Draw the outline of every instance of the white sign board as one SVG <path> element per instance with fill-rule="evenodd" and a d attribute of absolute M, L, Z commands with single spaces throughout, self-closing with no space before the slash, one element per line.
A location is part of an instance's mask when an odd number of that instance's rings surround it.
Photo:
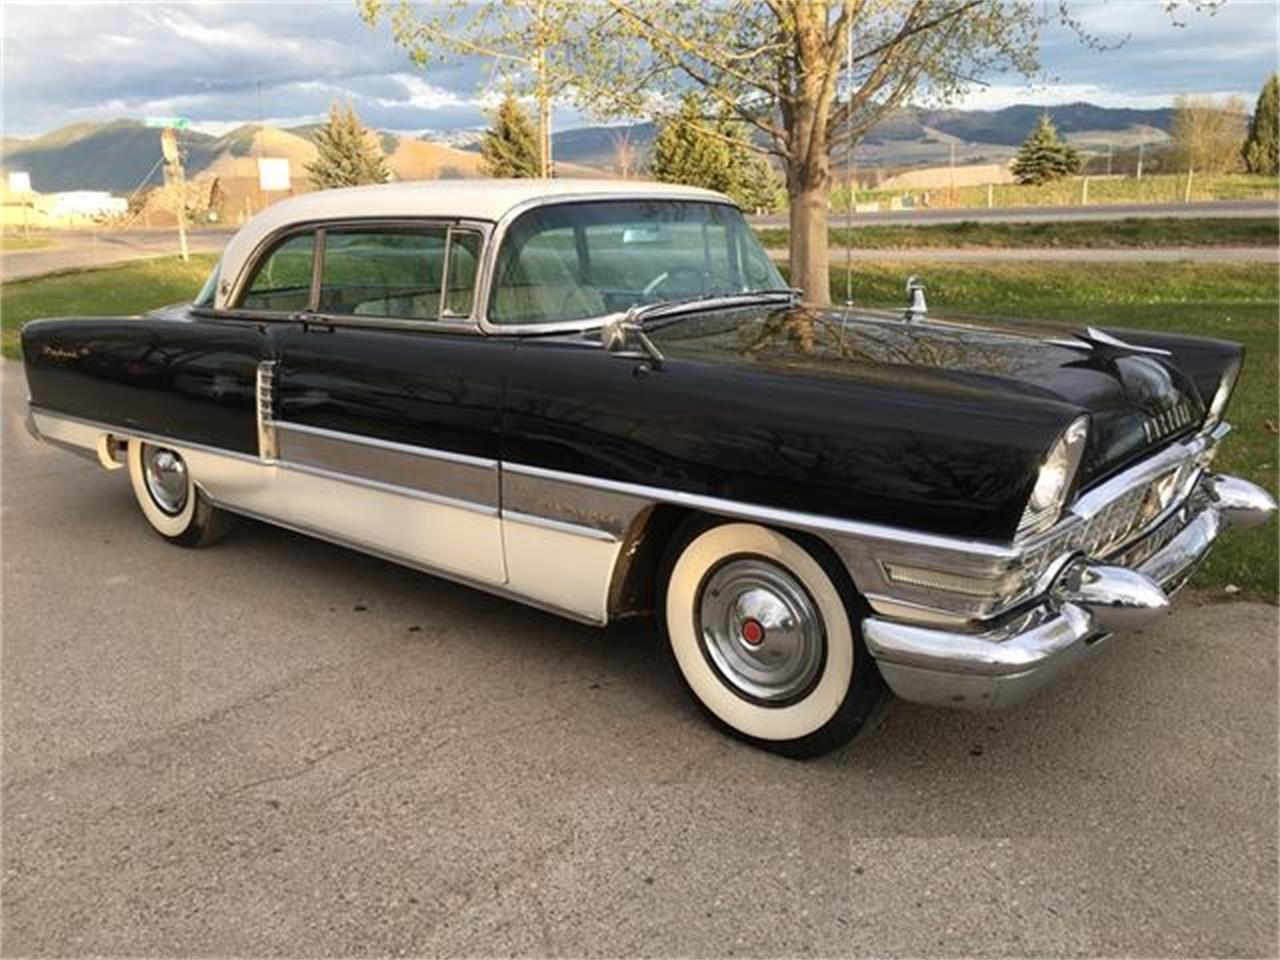
<path fill-rule="evenodd" d="M 8 173 L 8 191 L 21 194 L 32 192 L 29 172 L 17 171 Z"/>
<path fill-rule="evenodd" d="M 258 158 L 259 186 L 264 191 L 286 191 L 290 189 L 291 184 L 289 160 L 285 158 Z"/>

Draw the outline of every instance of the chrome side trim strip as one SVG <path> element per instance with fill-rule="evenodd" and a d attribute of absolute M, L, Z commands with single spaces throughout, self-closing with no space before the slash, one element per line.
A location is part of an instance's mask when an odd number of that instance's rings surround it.
<path fill-rule="evenodd" d="M 593 626 L 602 626 L 604 621 L 525 596 L 510 590 L 499 584 L 478 580 L 391 552 L 355 542 L 315 527 L 283 521 L 254 511 L 214 500 L 215 505 L 242 516 L 324 541 L 469 587 L 509 600 Z"/>
<path fill-rule="evenodd" d="M 567 534 L 610 543 L 617 543 L 619 539 L 606 530 L 566 522 L 550 518 L 503 509 L 501 513 L 503 520 L 535 526 Z"/>
<path fill-rule="evenodd" d="M 286 471 L 294 471 L 344 483 L 365 487 L 396 495 L 410 497 L 439 505 L 468 511 L 490 517 L 496 517 L 500 514 L 497 506 L 459 499 L 416 488 L 410 488 L 387 482 L 292 461 L 278 463 L 277 468 Z"/>
<path fill-rule="evenodd" d="M 123 438 L 134 438 L 151 443 L 206 452 L 212 454 L 229 457 L 260 465 L 260 459 L 256 456 L 237 451 L 141 430 L 128 426 L 115 426 L 34 405 L 29 408 L 33 414 L 43 416 L 62 419 L 96 429 Z"/>
<path fill-rule="evenodd" d="M 278 422 L 280 462 L 285 465 L 325 471 L 359 482 L 383 485 L 441 499 L 454 505 L 466 504 L 495 511 L 499 503 L 499 478 L 497 461 L 440 451 L 286 422 Z"/>
<path fill-rule="evenodd" d="M 961 552 L 997 561 L 1015 559 L 1020 551 L 992 542 L 954 538 L 786 509 L 727 500 L 717 497 L 563 472 L 552 469 L 502 462 L 503 472 L 569 483 L 627 495 L 653 502 L 662 502 L 699 509 L 718 514 L 795 528 L 842 535 L 911 543 L 922 547 Z"/>
<path fill-rule="evenodd" d="M 422 457 L 456 463 L 490 468 L 497 467 L 497 460 L 393 441 L 282 420 L 274 424 L 277 429 L 312 435 L 372 447 L 400 452 Z"/>

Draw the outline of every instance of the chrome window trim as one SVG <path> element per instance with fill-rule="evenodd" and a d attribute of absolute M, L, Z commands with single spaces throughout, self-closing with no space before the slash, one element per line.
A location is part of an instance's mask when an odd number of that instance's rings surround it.
<path fill-rule="evenodd" d="M 487 259 L 494 225 L 491 221 L 471 219 L 464 216 L 452 217 L 383 217 L 371 218 L 347 217 L 295 222 L 281 227 L 264 237 L 245 259 L 224 300 L 228 304 L 238 304 L 245 292 L 245 287 L 263 256 L 268 254 L 278 243 L 298 234 L 314 231 L 316 238 L 313 254 L 311 288 L 308 307 L 305 311 L 262 311 L 233 306 L 192 309 L 199 315 L 225 319 L 270 322 L 313 322 L 322 325 L 415 330 L 435 332 L 475 334 L 480 332 L 476 308 L 481 299 L 484 280 L 480 267 Z M 446 230 L 446 257 L 442 283 L 447 277 L 447 262 L 450 232 L 455 229 L 478 233 L 481 238 L 481 257 L 478 265 L 471 314 L 464 316 L 443 313 L 444 289 L 442 285 L 441 312 L 432 320 L 325 313 L 318 311 L 325 232 L 330 229 L 366 228 L 373 229 L 380 227 L 411 229 L 438 227 Z"/>
<path fill-rule="evenodd" d="M 587 192 L 539 197 L 521 202 L 506 212 L 493 229 L 486 247 L 483 272 L 477 281 L 482 293 L 482 303 L 478 297 L 474 313 L 480 330 L 490 336 L 518 336 L 588 331 L 598 329 L 611 320 L 623 316 L 624 312 L 615 312 L 600 316 L 568 321 L 548 323 L 497 324 L 490 321 L 489 314 L 497 256 L 507 232 L 516 219 L 531 210 L 547 206 L 575 204 L 590 202 L 632 202 L 648 200 L 671 202 L 690 202 L 728 207 L 741 214 L 741 209 L 731 201 L 694 192 L 657 195 L 637 189 L 634 193 L 611 193 Z"/>

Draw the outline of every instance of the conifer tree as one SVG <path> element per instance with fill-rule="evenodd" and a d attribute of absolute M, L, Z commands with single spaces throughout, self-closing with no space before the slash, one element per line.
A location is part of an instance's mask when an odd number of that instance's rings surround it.
<path fill-rule="evenodd" d="M 724 192 L 728 191 L 732 183 L 733 163 L 729 143 L 707 131 L 714 128 L 716 122 L 707 123 L 701 99 L 690 93 L 682 99 L 679 112 L 661 120 L 653 148 L 651 174 L 657 181 L 683 184 Z"/>
<path fill-rule="evenodd" d="M 1011 167 L 1015 179 L 1022 184 L 1041 184 L 1078 173 L 1081 167 L 1081 157 L 1074 147 L 1061 139 L 1049 116 L 1045 113 L 1041 115 L 1034 129 L 1018 150 Z"/>
<path fill-rule="evenodd" d="M 1249 172 L 1274 176 L 1280 173 L 1280 76 L 1273 72 L 1262 88 L 1249 125 L 1248 134 L 1242 150 L 1244 161 Z"/>
<path fill-rule="evenodd" d="M 383 156 L 376 141 L 362 125 L 352 105 L 348 103 L 345 109 L 335 101 L 331 107 L 328 124 L 315 132 L 315 143 L 318 153 L 316 160 L 305 167 L 315 188 L 324 189 L 386 182 L 390 176 Z"/>
<path fill-rule="evenodd" d="M 541 168 L 538 141 L 534 128 L 515 98 L 509 94 L 503 99 L 494 117 L 493 124 L 486 132 L 480 147 L 485 171 L 492 177 L 507 178 L 537 178 Z"/>

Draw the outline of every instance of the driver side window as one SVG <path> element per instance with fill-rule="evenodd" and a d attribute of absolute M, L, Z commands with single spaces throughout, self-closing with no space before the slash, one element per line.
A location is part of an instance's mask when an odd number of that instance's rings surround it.
<path fill-rule="evenodd" d="M 297 312 L 305 310 L 309 307 L 315 239 L 314 233 L 308 232 L 286 238 L 280 242 L 260 261 L 250 282 L 238 305 L 240 309 L 280 312 Z"/>

